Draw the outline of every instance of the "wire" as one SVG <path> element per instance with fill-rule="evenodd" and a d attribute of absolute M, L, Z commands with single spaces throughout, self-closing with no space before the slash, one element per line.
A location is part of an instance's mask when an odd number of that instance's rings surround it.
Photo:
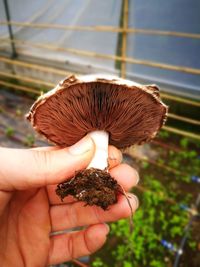
<path fill-rule="evenodd" d="M 183 98 L 176 95 L 170 95 L 166 93 L 161 92 L 161 97 L 165 99 L 171 100 L 173 101 L 182 103 L 193 106 L 200 107 L 200 102 L 195 101 L 188 99 Z"/>
<path fill-rule="evenodd" d="M 26 86 L 16 85 L 15 84 L 8 82 L 0 81 L 0 85 L 2 85 L 8 87 L 8 88 L 12 88 L 23 91 L 36 94 L 39 95 L 42 93 L 38 91 L 40 90 L 36 90 L 32 88 L 24 87 Z"/>
<path fill-rule="evenodd" d="M 166 131 L 174 133 L 180 135 L 194 139 L 200 140 L 200 135 L 198 134 L 193 133 L 186 131 L 178 129 L 173 127 L 167 126 L 163 126 L 162 129 L 166 130 Z"/>
<path fill-rule="evenodd" d="M 71 74 L 77 74 L 73 72 L 68 72 L 64 70 L 61 70 L 49 67 L 26 62 L 19 60 L 12 60 L 8 58 L 0 56 L 0 61 L 8 63 L 14 65 L 22 66 L 39 70 L 47 72 L 49 72 L 61 75 L 61 76 L 65 76 Z M 162 93 L 161 91 L 161 94 L 162 98 L 171 100 L 177 102 L 183 103 L 189 105 L 200 107 L 200 102 L 198 102 L 180 97 L 179 97 L 175 95 L 170 95 L 166 93 Z"/>
<path fill-rule="evenodd" d="M 186 227 L 185 226 L 184 235 L 181 240 L 179 248 L 177 251 L 175 261 L 173 267 L 178 267 L 180 260 L 181 256 L 183 253 L 184 247 L 186 243 L 188 236 L 189 231 L 195 218 L 199 216 L 197 211 L 197 213 L 193 215 L 192 215 Z M 198 194 L 195 205 L 196 212 L 198 209 L 198 207 L 200 203 L 200 194 Z"/>
<path fill-rule="evenodd" d="M 175 115 L 177 114 L 168 113 L 168 117 L 171 118 L 176 119 L 174 120 L 178 120 L 188 123 L 198 125 L 200 125 L 200 121 L 189 118 L 183 116 Z"/>
<path fill-rule="evenodd" d="M 0 38 L 0 41 L 4 42 L 13 43 L 24 45 L 27 45 L 38 48 L 52 50 L 52 51 L 69 52 L 67 53 L 83 56 L 95 58 L 99 58 L 107 60 L 117 60 L 123 62 L 134 64 L 142 65 L 151 67 L 175 71 L 188 73 L 198 75 L 200 75 L 200 69 L 181 66 L 172 65 L 153 61 L 148 61 L 134 58 L 130 57 L 124 57 L 115 55 L 96 53 L 98 52 L 93 52 L 86 50 L 75 49 L 73 48 L 61 47 L 50 44 L 37 43 L 24 40 L 17 39 L 11 40 L 7 38 Z"/>
<path fill-rule="evenodd" d="M 69 72 L 65 70 L 57 69 L 50 67 L 40 65 L 26 62 L 19 60 L 14 60 L 4 57 L 0 57 L 0 61 L 13 65 L 20 66 L 22 67 L 34 69 L 43 72 L 48 72 L 52 73 L 57 74 L 63 77 L 64 75 L 64 77 L 71 74 L 76 74 L 73 72 Z"/>
<path fill-rule="evenodd" d="M 108 26 L 101 25 L 95 26 L 83 26 L 77 25 L 73 26 L 58 24 L 40 23 L 22 22 L 14 21 L 10 21 L 9 23 L 6 21 L 2 21 L 1 20 L 0 25 L 7 25 L 9 24 L 15 26 L 19 26 L 35 28 L 39 28 L 48 29 L 48 28 L 53 29 L 68 30 L 81 31 L 85 31 L 106 32 L 121 32 L 142 34 L 155 35 L 160 35 L 176 37 L 200 39 L 200 34 L 196 33 L 177 32 L 173 31 L 164 31 L 151 29 L 133 28 L 124 28 Z"/>

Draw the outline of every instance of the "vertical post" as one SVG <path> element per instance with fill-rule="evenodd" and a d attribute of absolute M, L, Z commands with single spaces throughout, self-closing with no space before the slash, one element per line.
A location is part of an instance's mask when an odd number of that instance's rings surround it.
<path fill-rule="evenodd" d="M 7 22 L 9 35 L 10 41 L 12 52 L 12 58 L 18 57 L 17 56 L 17 54 L 14 42 L 14 37 L 11 24 L 10 23 L 10 15 L 9 8 L 7 0 L 4 0 L 4 5 L 5 11 Z"/>
<path fill-rule="evenodd" d="M 125 59 L 127 50 L 127 37 L 128 21 L 128 14 L 129 0 L 123 0 L 123 15 L 122 36 L 122 44 L 121 55 L 122 59 L 121 66 L 121 76 L 122 78 L 126 78 L 126 62 L 122 60 Z"/>

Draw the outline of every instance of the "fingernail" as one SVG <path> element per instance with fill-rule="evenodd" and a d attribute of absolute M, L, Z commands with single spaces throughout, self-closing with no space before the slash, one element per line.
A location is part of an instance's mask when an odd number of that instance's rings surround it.
<path fill-rule="evenodd" d="M 110 228 L 108 224 L 104 223 L 104 225 L 106 229 L 106 233 L 108 234 L 110 230 Z"/>
<path fill-rule="evenodd" d="M 89 151 L 93 148 L 93 143 L 92 139 L 88 136 L 85 137 L 75 144 L 68 148 L 69 152 L 73 155 L 80 155 L 85 153 Z"/>
<path fill-rule="evenodd" d="M 136 171 L 135 170 L 136 176 L 136 184 L 134 185 L 137 185 L 138 184 L 140 180 L 139 173 Z"/>
<path fill-rule="evenodd" d="M 139 206 L 139 200 L 137 196 L 136 195 L 132 195 L 132 196 L 134 199 L 136 207 L 137 210 Z"/>
<path fill-rule="evenodd" d="M 137 196 L 133 194 L 128 194 L 128 197 L 131 198 L 132 198 L 132 199 L 135 203 L 135 205 L 133 204 L 134 205 L 133 207 L 134 210 L 134 206 L 135 206 L 135 209 L 138 209 L 139 205 L 139 200 Z"/>
<path fill-rule="evenodd" d="M 113 150 L 111 154 L 109 154 L 109 160 L 113 161 L 117 161 L 116 160 L 120 163 L 122 162 L 122 153 L 118 150 L 114 150 L 114 153 Z"/>

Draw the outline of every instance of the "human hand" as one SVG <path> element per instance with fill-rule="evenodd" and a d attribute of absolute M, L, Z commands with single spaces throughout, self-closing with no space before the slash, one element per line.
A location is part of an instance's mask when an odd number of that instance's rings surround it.
<path fill-rule="evenodd" d="M 108 211 L 104 211 L 100 208 L 95 206 L 84 206 L 83 202 L 78 202 L 71 197 L 66 197 L 62 203 L 55 192 L 56 184 L 72 177 L 75 171 L 85 168 L 91 160 L 95 150 L 93 142 L 89 137 L 85 137 L 72 147 L 62 149 L 55 147 L 31 149 L 18 149 L 0 148 L 0 262 L 2 267 L 43 267 L 47 265 L 60 263 L 75 258 L 93 253 L 103 245 L 109 230 L 105 222 L 113 221 L 130 216 L 131 211 L 124 196 L 120 196 L 117 204 L 111 206 Z M 129 189 L 137 183 L 138 176 L 135 170 L 124 164 L 120 164 L 122 156 L 119 150 L 112 146 L 109 146 L 109 158 L 116 158 L 109 162 L 111 175 L 121 184 L 125 191 Z M 80 226 L 87 226 L 83 230 L 77 231 L 69 231 L 68 233 L 57 235 L 49 235 L 53 232 L 67 229 L 71 229 Z M 133 211 L 135 211 L 138 205 L 137 198 L 129 193 Z"/>

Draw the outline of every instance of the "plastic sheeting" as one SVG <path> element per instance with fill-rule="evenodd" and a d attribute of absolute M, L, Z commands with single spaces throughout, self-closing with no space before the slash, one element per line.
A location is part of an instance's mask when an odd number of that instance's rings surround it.
<path fill-rule="evenodd" d="M 61 0 L 57 1 L 53 0 L 37 0 L 31 1 L 17 0 L 10 0 L 9 5 L 11 20 L 15 21 L 35 23 L 48 23 L 72 26 L 78 25 L 81 26 L 91 26 L 102 25 L 119 27 L 121 4 L 121 0 L 111 0 L 107 1 L 91 0 Z M 17 39 L 29 41 L 34 43 L 49 44 L 56 46 L 83 50 L 98 53 L 102 53 L 116 55 L 118 34 L 110 32 L 80 31 L 53 29 L 45 29 L 41 28 L 19 27 L 12 26 L 15 38 Z M 39 55 L 41 58 L 54 59 L 87 65 L 96 65 L 113 70 L 115 67 L 115 62 L 111 60 L 105 60 L 71 54 L 66 52 L 56 52 L 49 50 L 23 46 L 16 43 L 19 53 L 31 53 L 31 55 Z M 0 11 L 1 20 L 5 20 L 4 9 L 1 2 Z M 5 33 L 6 28 L 5 26 L 1 28 L 1 35 Z M 8 37 L 8 34 L 4 35 Z"/>
<path fill-rule="evenodd" d="M 147 29 L 177 32 L 200 33 L 200 0 L 170 0 L 172 1 L 161 0 L 157 1 L 153 0 L 131 0 L 129 3 L 129 27 Z M 173 65 L 200 69 L 200 39 L 185 38 L 172 36 L 151 35 L 143 34 L 129 34 L 128 39 L 128 56 L 147 61 L 151 61 Z M 183 93 L 195 92 L 200 96 L 200 75 L 196 75 L 175 71 L 166 70 L 142 65 L 138 65 L 128 64 L 127 69 L 130 76 L 140 77 L 151 82 L 155 82 L 163 84 L 167 84 L 172 87 L 175 87 Z"/>
<path fill-rule="evenodd" d="M 10 12 L 11 20 L 20 22 L 39 23 L 47 23 L 74 26 L 96 26 L 101 25 L 119 27 L 122 13 L 122 0 L 36 0 L 32 1 L 18 0 L 8 0 Z M 200 4 L 200 0 L 173 0 L 169 1 L 163 0 L 129 0 L 129 27 L 167 31 L 173 31 L 193 33 L 200 33 L 200 15 L 199 17 Z M 200 69 L 200 39 L 185 38 L 181 37 L 130 33 L 128 34 L 127 51 L 127 56 L 139 59 L 174 65 Z M 15 39 L 24 40 L 34 43 L 48 44 L 60 47 L 70 48 L 83 50 L 101 54 L 116 55 L 120 38 L 118 33 L 112 32 L 79 31 L 56 29 L 43 29 L 18 26 L 20 27 L 12 26 Z M 127 73 L 129 78 L 135 78 L 143 82 L 152 83 L 157 83 L 161 85 L 166 85 L 166 89 L 183 94 L 195 94 L 200 98 L 200 75 L 196 75 L 180 72 L 133 64 L 127 64 Z M 99 69 L 105 72 L 116 73 L 116 62 L 113 60 L 108 60 L 84 56 L 67 52 L 55 51 L 16 44 L 17 53 L 42 59 L 60 61 L 76 65 L 87 66 L 88 70 Z M 9 37 L 7 25 L 0 25 L 0 37 Z M 3 2 L 3 0 L 0 1 L 0 20 L 6 20 Z M 4 47 L 5 43 L 1 42 L 0 48 Z M 10 53 L 11 50 L 7 43 Z"/>

